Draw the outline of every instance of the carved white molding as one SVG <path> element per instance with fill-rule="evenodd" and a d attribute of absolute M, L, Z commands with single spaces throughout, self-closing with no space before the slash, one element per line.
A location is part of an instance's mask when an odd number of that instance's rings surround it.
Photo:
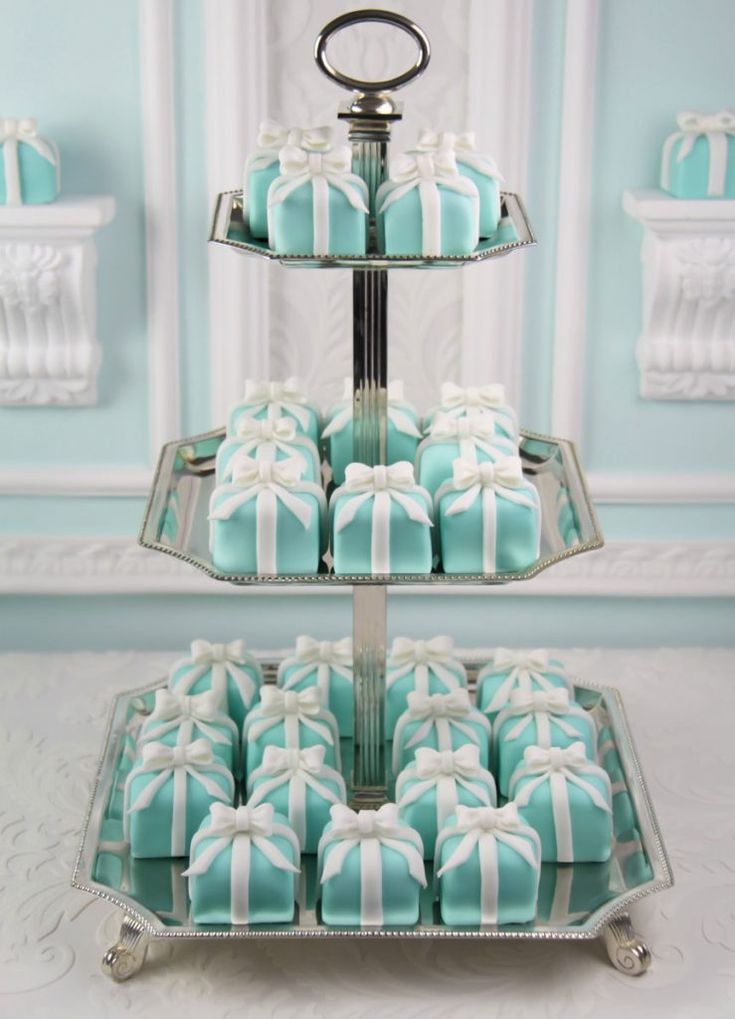
<path fill-rule="evenodd" d="M 116 595 L 139 594 L 211 594 L 241 597 L 348 597 L 350 588 L 291 586 L 286 593 L 279 587 L 259 586 L 244 589 L 216 582 L 171 557 L 140 548 L 127 538 L 86 539 L 20 536 L 0 539 L 0 593 L 25 594 L 95 594 Z M 434 585 L 391 588 L 391 597 L 410 597 L 419 593 L 452 601 L 462 597 L 554 596 L 699 597 L 735 597 L 735 541 L 612 541 L 600 551 L 570 559 L 530 581 L 491 590 L 475 586 L 453 588 L 451 593 Z"/>
<path fill-rule="evenodd" d="M 660 191 L 633 190 L 624 192 L 623 208 L 646 228 L 642 248 L 643 278 L 643 328 L 635 354 L 641 374 L 640 393 L 644 398 L 686 400 L 735 400 L 735 201 L 702 200 L 694 201 L 675 199 Z"/>
<path fill-rule="evenodd" d="M 65 200 L 47 205 L 8 207 L 0 206 L 0 405 L 68 405 L 93 404 L 96 400 L 96 380 L 101 358 L 96 335 L 96 278 L 97 252 L 93 234 L 114 217 L 115 202 L 109 195 Z"/>

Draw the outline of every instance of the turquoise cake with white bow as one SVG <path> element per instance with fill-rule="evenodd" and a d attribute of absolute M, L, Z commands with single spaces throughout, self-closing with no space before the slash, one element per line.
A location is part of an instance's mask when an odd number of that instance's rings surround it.
<path fill-rule="evenodd" d="M 522 819 L 539 833 L 542 861 L 565 863 L 606 861 L 611 854 L 613 837 L 613 822 L 611 784 L 607 773 L 588 758 L 584 744 L 576 741 L 566 748 L 530 746 L 525 749 L 523 759 L 512 773 L 509 785 L 509 797 L 514 800 Z"/>
<path fill-rule="evenodd" d="M 387 740 L 392 739 L 398 719 L 408 706 L 407 695 L 413 691 L 425 696 L 437 693 L 447 693 L 467 686 L 467 678 L 465 666 L 453 655 L 454 645 L 451 637 L 440 636 L 427 640 L 414 640 L 404 637 L 395 638 L 388 654 L 386 662 L 385 724 Z"/>
<path fill-rule="evenodd" d="M 473 927 L 531 923 L 536 913 L 541 861 L 540 841 L 536 831 L 521 820 L 515 804 L 509 803 L 500 808 L 486 807 L 475 808 L 460 806 L 439 833 L 435 856 L 439 901 L 442 921 L 450 926 Z"/>
<path fill-rule="evenodd" d="M 270 685 L 262 688 L 260 704 L 247 717 L 243 730 L 243 759 L 245 766 L 245 777 L 249 778 L 262 764 L 266 748 L 270 746 L 299 750 L 310 746 L 323 746 L 325 750 L 325 762 L 338 770 L 341 766 L 339 732 L 335 716 L 323 706 L 320 691 L 313 686 L 301 692 L 286 691 Z"/>
<path fill-rule="evenodd" d="M 245 416 L 261 420 L 265 419 L 274 420 L 284 417 L 295 421 L 297 432 L 309 437 L 318 446 L 321 425 L 320 416 L 316 407 L 307 400 L 297 377 L 290 377 L 283 381 L 273 381 L 250 379 L 246 380 L 243 396 L 230 411 L 227 430 L 230 437 L 237 435 L 237 425 L 240 418 Z"/>
<path fill-rule="evenodd" d="M 677 114 L 677 121 L 679 130 L 669 135 L 664 142 L 661 164 L 661 187 L 675 197 L 682 199 L 735 199 L 735 110 L 729 108 L 710 114 L 688 111 Z"/>
<path fill-rule="evenodd" d="M 540 556 L 541 514 L 540 500 L 536 487 L 524 479 L 521 459 L 517 456 L 500 456 L 496 460 L 477 463 L 459 458 L 453 461 L 453 477 L 439 487 L 435 495 L 435 518 L 437 522 L 441 565 L 446 574 L 486 574 L 521 571 L 531 566 Z"/>
<path fill-rule="evenodd" d="M 335 641 L 319 641 L 307 635 L 299 635 L 296 640 L 295 651 L 280 662 L 277 675 L 277 685 L 285 691 L 292 690 L 300 692 L 310 687 L 317 687 L 320 691 L 323 703 L 336 717 L 341 738 L 352 738 L 354 729 L 353 651 L 351 637 Z"/>
<path fill-rule="evenodd" d="M 418 748 L 413 761 L 399 773 L 396 781 L 395 796 L 402 821 L 419 832 L 423 843 L 425 860 L 433 859 L 438 832 L 460 804 L 472 807 L 495 806 L 497 801 L 495 782 L 491 773 L 481 766 L 478 747 L 469 742 L 455 750 L 437 751 L 427 747 Z"/>
<path fill-rule="evenodd" d="M 489 411 L 478 411 L 462 416 L 454 416 L 440 412 L 436 413 L 430 423 L 428 436 L 418 445 L 416 460 L 416 472 L 419 483 L 434 496 L 442 484 L 452 478 L 454 460 L 460 459 L 473 464 L 492 462 L 504 457 L 519 455 L 516 437 L 506 434 L 507 418 Z"/>
<path fill-rule="evenodd" d="M 0 205 L 14 206 L 52 203 L 58 196 L 60 189 L 60 161 L 58 148 L 53 142 L 38 135 L 36 121 L 32 118 L 0 117 Z"/>
<path fill-rule="evenodd" d="M 299 749 L 291 749 L 272 746 L 266 746 L 261 765 L 249 774 L 247 782 L 248 806 L 255 807 L 263 803 L 270 803 L 276 811 L 287 817 L 298 838 L 301 851 L 308 854 L 315 853 L 323 831 L 330 818 L 330 809 L 335 803 L 346 803 L 346 786 L 341 773 L 325 763 L 326 747 L 319 745 Z"/>
<path fill-rule="evenodd" d="M 478 414 L 490 414 L 493 418 L 493 431 L 517 444 L 518 438 L 518 424 L 515 412 L 506 401 L 505 387 L 499 383 L 462 387 L 450 381 L 442 384 L 440 392 L 440 402 L 428 411 L 423 420 L 423 430 L 428 433 L 437 414 L 441 413 L 451 418 L 463 418 L 472 417 Z"/>
<path fill-rule="evenodd" d="M 300 858 L 299 843 L 286 818 L 274 811 L 272 805 L 265 803 L 258 806 L 229 807 L 215 803 L 192 839 L 189 868 L 183 874 L 188 878 L 192 917 L 196 924 L 220 924 L 246 925 L 289 923 L 294 917 Z"/>
<path fill-rule="evenodd" d="M 238 726 L 225 714 L 220 705 L 220 700 L 213 689 L 200 694 L 189 696 L 177 693 L 166 688 L 156 690 L 154 707 L 143 723 L 138 738 L 138 746 L 152 742 L 159 742 L 172 746 L 190 743 L 199 738 L 210 741 L 214 755 L 229 771 L 239 772 L 240 732 Z"/>
<path fill-rule="evenodd" d="M 376 810 L 361 810 L 357 812 L 342 804 L 331 807 L 331 818 L 320 841 L 318 851 L 318 870 L 321 893 L 321 921 L 329 926 L 362 927 L 411 926 L 418 922 L 421 889 L 427 885 L 420 834 L 401 822 L 397 805 L 388 802 Z"/>
<path fill-rule="evenodd" d="M 123 817 L 125 838 L 130 844 L 130 856 L 140 858 L 179 857 L 188 855 L 190 841 L 212 804 L 219 801 L 231 806 L 235 796 L 235 785 L 232 773 L 214 757 L 211 743 L 205 739 L 199 739 L 189 744 L 172 746 L 154 742 L 141 745 L 139 758 L 125 781 Z"/>
<path fill-rule="evenodd" d="M 293 460 L 298 465 L 302 479 L 316 483 L 321 483 L 321 458 L 316 445 L 308 436 L 298 432 L 294 418 L 284 417 L 256 419 L 243 414 L 237 419 L 233 433 L 217 449 L 215 471 L 217 482 L 231 481 L 239 464 L 245 458 L 274 461 Z"/>
<path fill-rule="evenodd" d="M 547 650 L 538 648 L 530 651 L 519 651 L 500 647 L 495 650 L 493 659 L 479 670 L 477 678 L 476 704 L 493 723 L 501 710 L 508 706 L 513 692 L 518 689 L 528 696 L 534 692 L 549 692 L 555 688 L 565 688 L 572 698 L 574 694 L 573 684 L 561 661 L 550 656 Z"/>
<path fill-rule="evenodd" d="M 232 718 L 240 731 L 247 713 L 258 700 L 263 677 L 261 668 L 255 657 L 247 651 L 245 641 L 240 639 L 225 643 L 214 643 L 201 639 L 196 639 L 191 643 L 189 655 L 176 660 L 169 669 L 168 687 L 178 694 L 197 695 L 210 690 L 215 692 L 219 706 Z"/>
<path fill-rule="evenodd" d="M 456 750 L 469 742 L 477 746 L 482 767 L 488 768 L 489 764 L 492 730 L 488 719 L 471 704 L 468 690 L 461 688 L 446 694 L 423 695 L 416 692 L 409 693 L 407 697 L 408 708 L 399 718 L 394 732 L 392 752 L 392 769 L 395 776 L 413 760 L 419 747 L 429 747 L 435 750 L 444 751 Z"/>

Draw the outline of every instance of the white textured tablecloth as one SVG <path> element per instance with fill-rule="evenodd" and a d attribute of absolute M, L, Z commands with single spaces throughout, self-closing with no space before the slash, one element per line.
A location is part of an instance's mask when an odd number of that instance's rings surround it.
<path fill-rule="evenodd" d="M 587 679 L 620 687 L 675 872 L 676 887 L 639 903 L 632 918 L 654 954 L 650 972 L 635 980 L 613 970 L 600 942 L 487 944 L 426 942 L 258 943 L 173 945 L 153 943 L 140 975 L 118 986 L 100 972 L 101 952 L 116 940 L 119 918 L 107 905 L 69 887 L 69 880 L 111 693 L 153 681 L 171 660 L 169 655 L 131 653 L 0 656 L 0 1018 L 7 1019 L 154 1017 L 241 1019 L 268 1017 L 310 1019 L 492 1017 L 548 1016 L 563 1019 L 666 1015 L 670 1019 L 707 1019 L 735 1014 L 735 651 L 664 650 L 639 652 L 602 650 L 563 652 L 570 669 Z"/>

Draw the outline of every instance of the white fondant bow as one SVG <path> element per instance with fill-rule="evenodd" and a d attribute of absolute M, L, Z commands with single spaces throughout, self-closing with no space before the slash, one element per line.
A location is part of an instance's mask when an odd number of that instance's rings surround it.
<path fill-rule="evenodd" d="M 458 730 L 466 740 L 479 747 L 480 741 L 476 726 L 486 731 L 489 742 L 491 728 L 485 716 L 473 709 L 468 692 L 464 687 L 445 694 L 424 695 L 416 692 L 409 693 L 407 697 L 408 708 L 399 718 L 394 737 L 393 754 L 394 773 L 399 769 L 403 746 L 402 733 L 409 722 L 420 722 L 415 731 L 405 744 L 405 749 L 410 750 L 435 730 L 437 747 L 440 751 L 452 749 L 452 729 Z"/>
<path fill-rule="evenodd" d="M 504 736 L 504 741 L 509 742 L 516 739 L 534 722 L 536 727 L 536 743 L 541 746 L 551 746 L 551 728 L 556 728 L 567 737 L 579 737 L 580 733 L 579 728 L 560 716 L 573 715 L 579 718 L 584 718 L 586 726 L 594 723 L 583 709 L 570 701 L 569 692 L 564 688 L 555 688 L 549 691 L 534 691 L 528 694 L 522 690 L 514 690 L 511 695 L 509 704 L 497 717 L 495 723 L 499 730 L 506 720 L 520 716 L 518 721 L 508 729 Z"/>
<path fill-rule="evenodd" d="M 193 722 L 192 729 L 198 730 L 205 739 L 217 744 L 231 744 L 235 746 L 237 742 L 237 727 L 222 711 L 217 693 L 212 689 L 193 696 L 179 694 L 166 688 L 156 690 L 154 708 L 146 722 L 140 739 L 142 743 L 160 740 L 164 736 L 186 722 Z M 229 740 L 222 732 L 223 727 L 232 730 Z"/>
<path fill-rule="evenodd" d="M 399 380 L 395 380 L 388 383 L 387 390 L 387 412 L 389 422 L 395 427 L 396 431 L 415 437 L 420 437 L 420 432 L 410 413 L 406 412 L 403 382 Z M 353 419 L 353 381 L 345 378 L 344 399 L 349 402 L 334 413 L 333 417 L 322 433 L 322 438 L 328 438 L 341 432 Z"/>
<path fill-rule="evenodd" d="M 709 162 L 707 194 L 711 197 L 720 196 L 724 193 L 728 160 L 728 135 L 735 135 L 735 110 L 727 108 L 712 114 L 705 114 L 693 111 L 686 111 L 678 114 L 677 121 L 680 130 L 668 136 L 663 146 L 661 174 L 661 187 L 667 190 L 670 186 L 671 154 L 673 147 L 677 142 L 681 142 L 677 156 L 677 162 L 683 161 L 691 152 L 698 137 L 705 136 L 709 146 Z"/>
<path fill-rule="evenodd" d="M 453 657 L 454 642 L 447 636 L 438 636 L 427 641 L 398 637 L 394 639 L 387 662 L 387 671 L 386 684 L 388 689 L 409 673 L 414 672 L 416 692 L 429 695 L 429 673 L 432 672 L 441 680 L 447 691 L 463 686 L 464 670 L 460 663 Z"/>
<path fill-rule="evenodd" d="M 176 691 L 186 694 L 206 672 L 211 670 L 211 688 L 215 693 L 221 710 L 225 711 L 228 703 L 228 679 L 232 680 L 246 708 L 250 707 L 258 692 L 258 685 L 247 665 L 253 661 L 246 652 L 245 641 L 240 639 L 227 643 L 214 643 L 201 639 L 195 639 L 190 646 L 191 659 L 173 666 L 171 672 L 172 676 L 182 665 L 187 666 L 187 672 L 173 685 Z"/>
<path fill-rule="evenodd" d="M 298 378 L 290 377 L 283 381 L 267 381 L 247 379 L 242 403 L 250 416 L 257 414 L 266 408 L 270 417 L 278 418 L 281 411 L 287 411 L 297 422 L 302 431 L 308 431 L 310 416 L 305 396 Z"/>
<path fill-rule="evenodd" d="M 351 637 L 335 641 L 318 641 L 306 635 L 301 635 L 296 638 L 295 654 L 289 663 L 296 666 L 287 678 L 280 685 L 283 690 L 289 690 L 296 686 L 316 669 L 317 675 L 317 687 L 321 691 L 323 705 L 329 705 L 330 681 L 332 673 L 353 684 L 353 654 Z"/>
<path fill-rule="evenodd" d="M 489 806 L 495 803 L 495 787 L 492 775 L 480 766 L 479 750 L 476 745 L 466 744 L 456 750 L 437 751 L 427 747 L 420 747 L 416 750 L 415 761 L 400 773 L 396 786 L 396 794 L 399 808 L 404 808 L 418 800 L 432 789 L 436 789 L 436 805 L 437 827 L 441 827 L 458 806 L 458 786 L 462 787 L 480 803 Z M 410 778 L 418 779 L 406 789 Z"/>
<path fill-rule="evenodd" d="M 485 675 L 508 673 L 507 677 L 500 684 L 485 709 L 486 713 L 497 712 L 509 702 L 511 692 L 517 688 L 527 694 L 533 692 L 534 685 L 544 692 L 554 689 L 556 685 L 547 678 L 546 674 L 549 670 L 549 653 L 543 649 L 535 649 L 531 651 L 516 651 L 498 647 L 493 657 L 492 668 L 484 671 Z M 556 665 L 553 670 L 554 675 L 562 676 L 569 688 L 570 682 L 566 674 Z"/>
<path fill-rule="evenodd" d="M 280 723 L 284 724 L 286 747 L 300 747 L 299 726 L 302 725 L 316 734 L 327 744 L 331 746 L 335 744 L 333 729 L 330 723 L 332 716 L 323 710 L 321 693 L 317 688 L 311 687 L 301 692 L 285 691 L 270 685 L 262 687 L 260 705 L 247 719 L 245 725 L 246 738 L 257 740 L 266 732 Z"/>
<path fill-rule="evenodd" d="M 298 432 L 296 422 L 293 418 L 285 417 L 258 419 L 245 414 L 238 418 L 235 428 L 236 449 L 230 458 L 222 475 L 222 480 L 226 481 L 235 475 L 239 462 L 255 452 L 258 459 L 275 459 L 276 451 L 280 451 L 288 457 L 297 460 L 301 476 L 307 471 L 307 461 L 298 447 L 311 446 L 310 439 Z M 270 455 L 262 455 L 266 450 Z"/>
<path fill-rule="evenodd" d="M 332 129 L 329 125 L 310 128 L 286 127 L 272 119 L 266 119 L 260 124 L 256 142 L 258 148 L 270 150 L 279 150 L 287 145 L 296 146 L 312 151 L 326 151 L 331 147 Z"/>
<path fill-rule="evenodd" d="M 0 145 L 3 149 L 3 161 L 6 195 L 5 204 L 9 206 L 18 206 L 22 204 L 22 191 L 18 147 L 19 143 L 27 144 L 56 169 L 58 179 L 58 159 L 55 146 L 37 135 L 36 122 L 33 118 L 7 118 L 0 118 Z"/>
<path fill-rule="evenodd" d="M 428 128 L 421 132 L 416 148 L 420 151 L 426 152 L 453 151 L 457 162 L 468 166 L 482 174 L 502 182 L 504 179 L 498 170 L 496 163 L 491 157 L 476 152 L 476 139 L 475 132 L 471 131 L 457 133 L 446 131 L 441 132 Z"/>
<path fill-rule="evenodd" d="M 440 411 L 452 417 L 460 417 L 479 412 L 489 412 L 509 436 L 517 437 L 517 423 L 514 412 L 505 404 L 505 387 L 498 383 L 481 386 L 473 386 L 461 387 L 452 382 L 447 382 L 442 384 Z"/>
<path fill-rule="evenodd" d="M 476 463 L 478 449 L 484 451 L 493 461 L 501 455 L 517 455 L 517 448 L 513 440 L 497 433 L 495 416 L 492 412 L 484 410 L 475 410 L 462 417 L 458 417 L 438 411 L 430 423 L 429 434 L 419 448 L 419 458 L 428 443 L 457 443 L 460 459 Z"/>

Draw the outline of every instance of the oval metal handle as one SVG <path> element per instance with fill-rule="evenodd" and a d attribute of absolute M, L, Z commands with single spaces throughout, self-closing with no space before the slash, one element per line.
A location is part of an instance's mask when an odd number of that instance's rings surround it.
<path fill-rule="evenodd" d="M 325 75 L 344 88 L 365 93 L 388 92 L 402 87 L 421 74 L 429 63 L 431 52 L 429 41 L 422 29 L 409 19 L 392 11 L 367 9 L 343 14 L 329 22 L 320 32 L 315 43 L 315 61 Z M 335 68 L 328 59 L 326 51 L 328 43 L 331 37 L 348 26 L 369 22 L 377 22 L 396 27 L 412 37 L 418 46 L 418 53 L 415 63 L 403 73 L 392 78 L 379 81 L 364 81 L 347 75 Z"/>

